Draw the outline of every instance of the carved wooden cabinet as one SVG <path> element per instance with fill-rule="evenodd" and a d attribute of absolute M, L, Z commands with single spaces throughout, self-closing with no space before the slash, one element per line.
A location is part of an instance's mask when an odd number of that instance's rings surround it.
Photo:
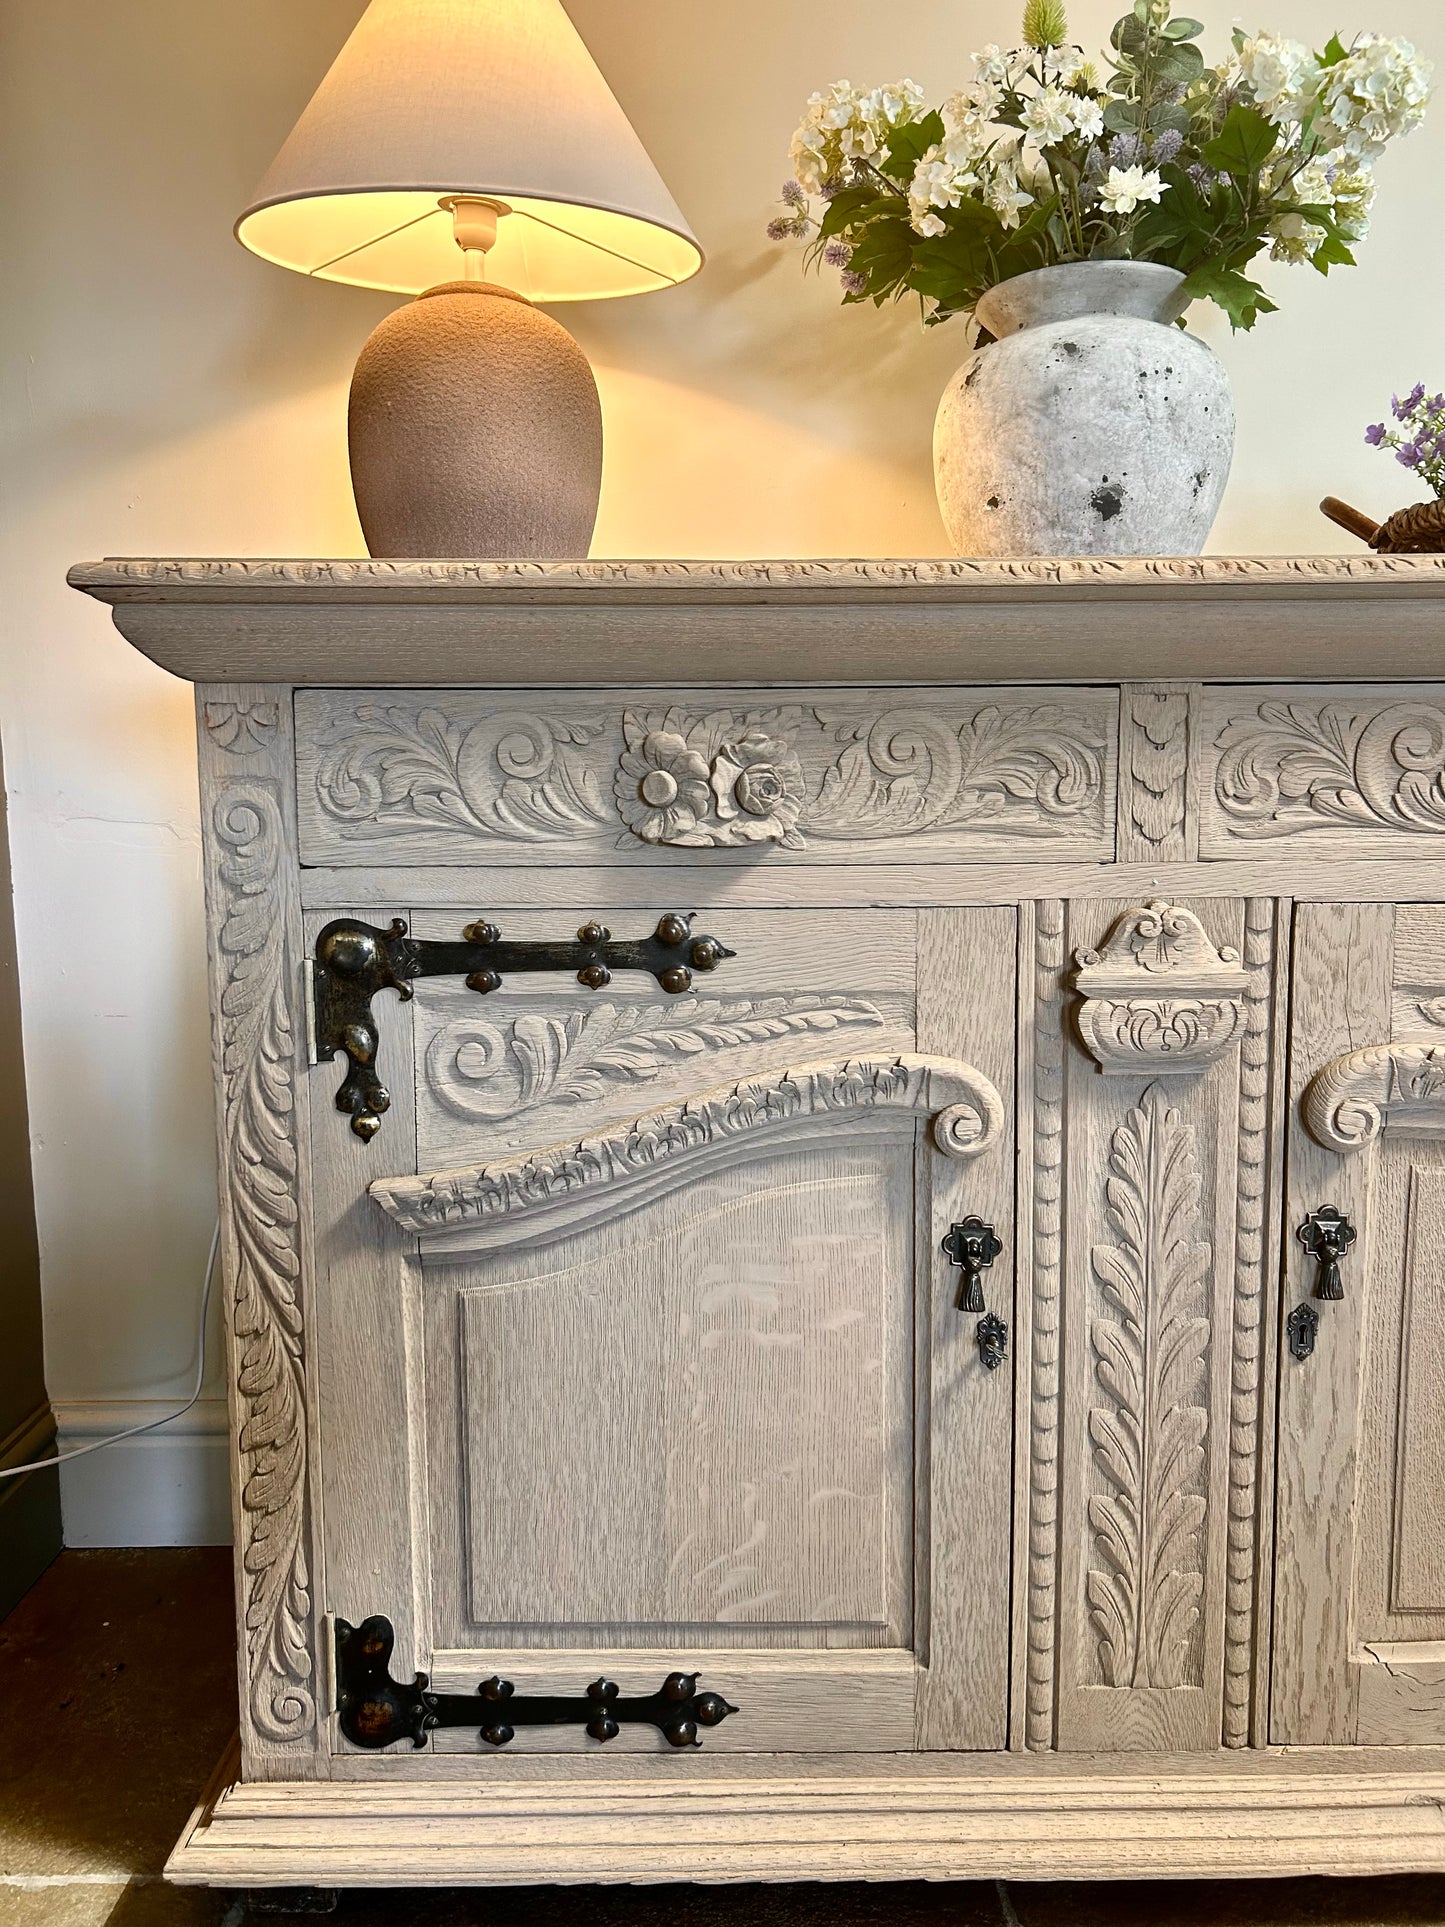
<path fill-rule="evenodd" d="M 105 563 L 73 571 L 140 648 L 197 684 L 232 1393 L 241 1657 L 241 1741 L 172 1857 L 174 1879 L 239 1884 L 1362 1871 L 1445 1866 L 1445 570 L 1435 560 L 779 564 Z"/>

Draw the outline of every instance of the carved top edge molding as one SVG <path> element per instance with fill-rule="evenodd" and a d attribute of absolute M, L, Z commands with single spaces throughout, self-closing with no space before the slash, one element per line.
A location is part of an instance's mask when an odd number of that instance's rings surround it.
<path fill-rule="evenodd" d="M 668 1107 L 628 1118 L 585 1138 L 482 1166 L 374 1181 L 369 1193 L 403 1229 L 421 1236 L 443 1234 L 499 1219 L 581 1205 L 594 1212 L 597 1191 L 612 1187 L 649 1188 L 659 1169 L 781 1136 L 813 1136 L 831 1120 L 868 1115 L 909 1125 L 918 1114 L 932 1114 L 932 1138 L 939 1151 L 958 1160 L 976 1157 L 1000 1139 L 1004 1126 L 1004 1107 L 998 1090 L 979 1070 L 959 1060 L 912 1054 L 801 1063 L 715 1088 Z"/>
<path fill-rule="evenodd" d="M 389 601 L 584 601 L 599 597 L 630 601 L 723 602 L 786 594 L 796 602 L 882 598 L 939 600 L 1025 597 L 1042 592 L 1070 597 L 1208 598 L 1219 595 L 1376 590 L 1445 598 L 1445 556 L 1324 555 L 1287 557 L 1225 557 L 712 561 L 608 560 L 573 562 L 447 560 L 120 558 L 74 564 L 67 575 L 70 586 L 108 602 Z"/>
<path fill-rule="evenodd" d="M 1384 1132 L 1417 1137 L 1445 1137 L 1445 1045 L 1422 1043 L 1391 1043 L 1361 1049 L 1334 1060 L 1318 1072 L 1307 1087 L 1302 1100 L 1302 1113 L 1307 1129 L 1320 1145 L 1339 1152 L 1359 1151 L 1376 1141 Z"/>

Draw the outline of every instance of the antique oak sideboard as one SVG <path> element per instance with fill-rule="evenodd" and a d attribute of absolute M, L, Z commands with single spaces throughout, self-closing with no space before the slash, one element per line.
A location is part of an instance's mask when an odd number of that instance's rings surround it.
<path fill-rule="evenodd" d="M 172 1879 L 228 1885 L 1286 1873 L 1445 1868 L 1445 560 L 1306 558 L 1031 563 L 106 561 L 71 571 L 140 650 L 196 685 L 224 1236 L 240 1653 L 240 1742 L 171 1858 Z"/>

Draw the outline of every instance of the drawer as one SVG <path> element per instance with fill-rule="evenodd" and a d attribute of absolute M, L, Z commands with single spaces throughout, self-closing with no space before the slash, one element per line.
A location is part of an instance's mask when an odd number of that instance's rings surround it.
<path fill-rule="evenodd" d="M 921 688 L 800 692 L 781 702 L 742 692 L 300 690 L 295 697 L 300 848 L 306 865 L 371 866 L 389 863 L 531 865 L 548 856 L 618 865 L 706 861 L 840 863 L 904 848 L 916 860 L 1109 861 L 1113 856 L 1118 717 L 1116 689 L 1053 688 L 998 691 Z"/>
<path fill-rule="evenodd" d="M 1282 842 L 1354 858 L 1438 859 L 1445 855 L 1445 684 L 1390 689 L 1377 686 L 1214 687 L 1203 692 L 1200 856 L 1232 859 Z"/>

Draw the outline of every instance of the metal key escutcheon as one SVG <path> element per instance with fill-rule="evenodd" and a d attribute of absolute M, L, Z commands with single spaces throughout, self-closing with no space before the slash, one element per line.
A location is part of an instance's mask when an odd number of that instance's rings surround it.
<path fill-rule="evenodd" d="M 990 1267 L 1003 1248 L 993 1226 L 975 1215 L 953 1225 L 942 1241 L 941 1248 L 953 1264 L 961 1268 L 961 1277 L 955 1303 L 957 1310 L 982 1314 L 986 1309 L 982 1285 L 982 1272 Z"/>

